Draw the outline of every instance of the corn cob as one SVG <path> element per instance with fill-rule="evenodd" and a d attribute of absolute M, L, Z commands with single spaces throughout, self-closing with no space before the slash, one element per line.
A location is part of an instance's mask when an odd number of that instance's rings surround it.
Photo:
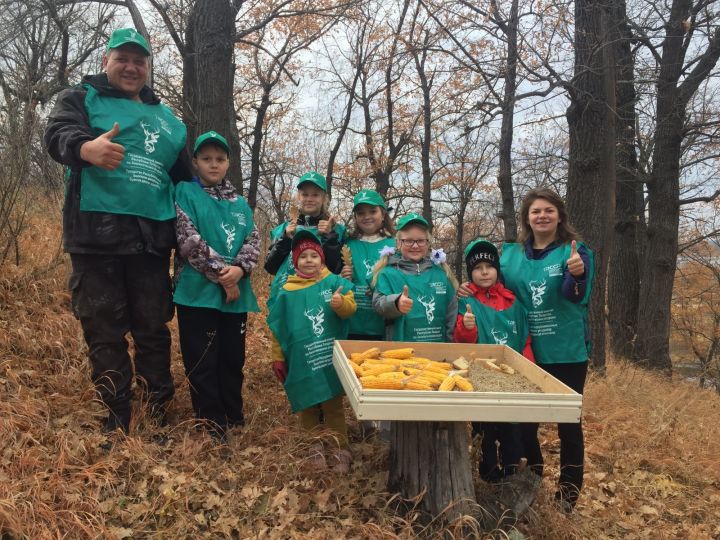
<path fill-rule="evenodd" d="M 425 365 L 422 369 L 428 372 L 436 373 L 441 376 L 445 377 L 448 375 L 449 371 L 432 365 Z"/>
<path fill-rule="evenodd" d="M 414 349 L 410 348 L 403 348 L 399 349 L 395 349 L 383 351 L 381 356 L 384 358 L 407 359 L 412 357 L 414 353 Z"/>
<path fill-rule="evenodd" d="M 359 365 L 354 362 L 350 359 L 349 363 L 355 374 L 355 375 L 359 377 L 362 376 L 362 371 Z"/>
<path fill-rule="evenodd" d="M 391 379 L 402 380 L 407 378 L 407 377 L 403 372 L 397 371 L 392 371 L 394 372 L 389 372 L 381 373 L 377 375 L 376 376 L 381 379 Z"/>
<path fill-rule="evenodd" d="M 466 379 L 458 375 L 454 375 L 453 378 L 455 382 L 456 387 L 462 391 L 474 391 L 472 384 Z"/>
<path fill-rule="evenodd" d="M 377 377 L 361 377 L 360 381 L 363 387 L 367 389 L 389 389 L 400 390 L 404 388 L 403 384 L 400 380 L 386 379 L 381 379 Z"/>
<path fill-rule="evenodd" d="M 433 361 L 432 360 L 429 362 L 429 366 L 432 367 L 444 370 L 444 371 L 448 371 L 452 369 L 452 365 L 449 363 L 445 362 Z"/>
<path fill-rule="evenodd" d="M 454 389 L 456 385 L 456 382 L 454 377 L 453 376 L 449 376 L 445 378 L 445 379 L 440 385 L 438 389 L 440 391 L 450 391 Z"/>
<path fill-rule="evenodd" d="M 293 222 L 297 220 L 299 216 L 299 211 L 298 207 L 294 204 L 293 203 L 290 207 L 289 212 L 290 221 L 294 221 Z"/>
<path fill-rule="evenodd" d="M 418 382 L 412 381 L 406 382 L 404 388 L 409 390 L 413 390 L 430 391 L 434 389 L 429 385 Z"/>
<path fill-rule="evenodd" d="M 376 358 L 380 354 L 380 350 L 375 347 L 365 351 L 361 353 L 351 353 L 351 360 L 355 361 L 356 363 L 361 364 L 365 360 L 371 358 Z"/>
<path fill-rule="evenodd" d="M 389 365 L 385 366 L 373 366 L 367 369 L 363 368 L 362 373 L 363 376 L 376 376 L 383 373 L 396 371 L 395 366 Z"/>
<path fill-rule="evenodd" d="M 343 245 L 341 249 L 341 255 L 343 262 L 346 266 L 352 266 L 352 256 L 350 248 L 346 245 Z"/>

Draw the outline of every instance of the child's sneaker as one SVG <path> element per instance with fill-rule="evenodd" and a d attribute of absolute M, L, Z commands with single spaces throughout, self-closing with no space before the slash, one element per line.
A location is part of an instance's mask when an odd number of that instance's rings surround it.
<path fill-rule="evenodd" d="M 330 456 L 330 464 L 334 472 L 341 474 L 347 474 L 350 470 L 350 466 L 353 460 L 351 452 L 343 448 L 335 449 Z"/>
<path fill-rule="evenodd" d="M 315 444 L 309 447 L 309 456 L 307 462 L 310 468 L 317 471 L 321 471 L 327 469 L 327 464 L 322 444 Z"/>

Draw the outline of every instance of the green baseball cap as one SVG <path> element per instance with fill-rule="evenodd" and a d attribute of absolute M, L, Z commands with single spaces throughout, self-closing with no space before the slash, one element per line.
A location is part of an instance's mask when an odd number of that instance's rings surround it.
<path fill-rule="evenodd" d="M 358 205 L 362 204 L 366 204 L 372 206 L 378 206 L 384 209 L 387 207 L 381 195 L 374 190 L 370 189 L 364 189 L 357 193 L 353 200 L 353 209 L 355 209 Z"/>
<path fill-rule="evenodd" d="M 211 143 L 221 147 L 229 154 L 230 153 L 229 146 L 228 142 L 223 136 L 218 133 L 214 131 L 209 131 L 202 134 L 196 139 L 193 151 L 193 156 L 195 156 L 201 147 L 206 144 Z"/>
<path fill-rule="evenodd" d="M 496 246 L 491 242 L 483 238 L 477 238 L 469 243 L 466 247 L 463 254 L 465 259 L 474 251 L 480 251 L 493 253 L 495 258 L 498 258 L 498 251 Z"/>
<path fill-rule="evenodd" d="M 298 188 L 303 184 L 307 182 L 312 183 L 325 192 L 327 192 L 327 185 L 326 180 L 324 176 L 316 172 L 311 172 L 306 173 L 301 176 L 297 183 Z"/>
<path fill-rule="evenodd" d="M 419 224 L 429 229 L 429 225 L 426 219 L 421 215 L 417 213 L 410 213 L 400 218 L 397 222 L 396 229 L 399 231 L 411 224 L 415 223 Z"/>
<path fill-rule="evenodd" d="M 117 29 L 112 33 L 107 45 L 107 51 L 120 47 L 127 44 L 133 44 L 138 46 L 144 50 L 149 57 L 152 54 L 150 46 L 145 37 L 136 30 L 132 28 L 125 28 L 121 29 Z"/>
<path fill-rule="evenodd" d="M 313 228 L 297 227 L 297 228 L 292 238 L 291 245 L 292 250 L 297 244 L 303 240 L 310 240 L 321 245 L 322 243 L 317 231 Z"/>

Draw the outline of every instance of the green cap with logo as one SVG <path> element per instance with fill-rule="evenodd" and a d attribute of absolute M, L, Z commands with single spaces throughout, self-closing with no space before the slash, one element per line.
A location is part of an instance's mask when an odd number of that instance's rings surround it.
<path fill-rule="evenodd" d="M 196 139 L 193 151 L 193 156 L 195 156 L 202 146 L 206 144 L 213 144 L 218 146 L 224 149 L 229 155 L 230 151 L 228 142 L 223 136 L 218 133 L 214 131 L 209 131 L 202 134 Z"/>
<path fill-rule="evenodd" d="M 381 195 L 374 190 L 370 189 L 364 189 L 357 193 L 353 200 L 353 209 L 355 209 L 358 205 L 362 204 L 366 204 L 372 206 L 377 206 L 385 209 L 386 205 Z"/>
<path fill-rule="evenodd" d="M 107 45 L 107 51 L 120 47 L 127 44 L 133 44 L 138 46 L 145 51 L 147 56 L 151 55 L 151 49 L 149 44 L 145 37 L 133 28 L 125 28 L 121 29 L 117 29 L 112 33 Z"/>
<path fill-rule="evenodd" d="M 305 183 L 312 183 L 325 192 L 327 192 L 327 185 L 326 180 L 324 176 L 316 172 L 311 171 L 306 173 L 301 176 L 297 183 L 298 188 Z"/>
<path fill-rule="evenodd" d="M 474 250 L 493 253 L 496 258 L 498 257 L 498 251 L 496 246 L 491 242 L 483 238 L 477 238 L 471 242 L 467 245 L 464 251 L 464 258 L 467 258 Z"/>
<path fill-rule="evenodd" d="M 304 240 L 310 240 L 321 245 L 322 243 L 319 235 L 315 229 L 313 228 L 297 227 L 295 232 L 292 238 L 291 245 L 291 249 Z"/>
<path fill-rule="evenodd" d="M 417 213 L 411 213 L 402 217 L 397 221 L 396 228 L 398 231 L 403 229 L 411 224 L 418 224 L 426 228 L 429 228 L 429 225 L 426 219 L 421 215 Z"/>

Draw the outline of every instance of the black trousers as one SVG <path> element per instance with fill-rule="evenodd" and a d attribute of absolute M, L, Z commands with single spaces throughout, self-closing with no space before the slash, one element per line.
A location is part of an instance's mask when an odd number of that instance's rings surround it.
<path fill-rule="evenodd" d="M 211 421 L 221 428 L 225 428 L 244 424 L 242 389 L 244 379 L 243 370 L 245 359 L 246 325 L 247 313 L 224 313 L 215 309 L 176 305 L 180 337 L 180 342 L 186 374 L 189 380 L 192 405 L 197 418 Z"/>
<path fill-rule="evenodd" d="M 514 474 L 523 455 L 524 448 L 522 438 L 521 425 L 516 423 L 486 422 L 472 422 L 473 432 L 483 435 L 481 444 L 482 456 L 479 466 L 480 477 L 486 481 L 496 481 L 506 476 Z"/>
<path fill-rule="evenodd" d="M 561 496 L 573 503 L 576 501 L 583 484 L 584 466 L 584 441 L 581 423 L 558 423 L 558 433 L 560 440 L 560 476 L 559 483 Z M 537 363 L 537 365 L 579 393 L 583 393 L 588 367 L 587 361 L 579 363 L 547 364 Z M 530 424 L 522 424 L 523 436 L 528 464 L 537 474 L 542 475 L 543 469 L 543 459 L 537 435 L 538 423 Z"/>
<path fill-rule="evenodd" d="M 72 272 L 69 285 L 71 290 L 73 311 L 80 321 L 89 352 L 93 383 L 102 402 L 114 413 L 129 416 L 132 379 L 136 375 L 147 400 L 153 408 L 162 407 L 175 394 L 170 369 L 170 333 L 166 323 L 172 318 L 173 308 L 169 273 L 169 257 L 161 257 L 149 254 L 127 255 L 97 255 L 71 254 Z M 128 331 L 132 336 L 135 348 L 134 365 L 129 355 L 126 335 Z"/>

